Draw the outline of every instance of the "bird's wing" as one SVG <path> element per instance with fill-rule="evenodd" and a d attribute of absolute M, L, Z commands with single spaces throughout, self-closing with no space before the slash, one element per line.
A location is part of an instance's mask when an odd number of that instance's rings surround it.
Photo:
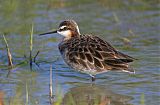
<path fill-rule="evenodd" d="M 95 69 L 102 71 L 107 69 L 108 70 L 127 70 L 129 69 L 128 64 L 129 63 L 133 61 L 133 58 L 120 52 L 119 52 L 114 48 L 107 42 L 103 40 L 98 37 L 94 36 L 82 36 L 82 37 L 75 39 L 72 42 L 71 46 L 69 55 L 72 61 L 78 64 L 80 64 L 86 68 Z"/>
<path fill-rule="evenodd" d="M 122 53 L 118 51 L 107 42 L 103 40 L 98 37 L 94 36 L 96 37 L 93 37 L 94 40 L 92 41 L 96 41 L 95 47 L 92 47 L 92 49 L 95 49 L 93 50 L 97 52 L 95 53 L 100 53 L 96 55 L 101 55 L 101 56 L 103 59 L 102 63 L 104 64 L 104 67 L 105 65 L 107 69 L 109 65 L 110 69 L 111 67 L 111 70 L 124 70 L 132 72 L 135 71 L 129 67 L 128 63 L 133 62 L 134 58 Z"/>

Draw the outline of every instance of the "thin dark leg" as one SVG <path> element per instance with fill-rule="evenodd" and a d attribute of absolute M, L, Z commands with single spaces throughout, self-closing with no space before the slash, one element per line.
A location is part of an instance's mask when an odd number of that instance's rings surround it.
<path fill-rule="evenodd" d="M 97 79 L 93 76 L 90 78 L 92 78 L 92 82 L 93 82 Z"/>
<path fill-rule="evenodd" d="M 96 79 L 94 75 L 90 75 L 91 77 L 92 82 L 94 82 Z"/>

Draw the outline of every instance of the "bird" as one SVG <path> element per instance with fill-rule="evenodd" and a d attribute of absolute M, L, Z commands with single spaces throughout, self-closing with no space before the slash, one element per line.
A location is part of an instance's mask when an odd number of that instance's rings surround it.
<path fill-rule="evenodd" d="M 134 73 L 135 71 L 130 65 L 130 63 L 134 61 L 136 59 L 132 57 L 119 51 L 115 48 L 109 43 L 96 35 L 86 34 L 81 34 L 79 28 L 77 24 L 74 20 L 65 20 L 60 23 L 58 28 L 57 30 L 51 31 L 45 33 L 39 34 L 40 36 L 50 34 L 57 33 L 63 36 L 62 40 L 61 41 L 58 46 L 62 57 L 68 66 L 69 66 L 76 71 L 88 74 L 91 76 L 91 80 L 94 81 L 96 80 L 96 75 L 102 73 L 110 71 L 121 71 L 125 72 Z"/>

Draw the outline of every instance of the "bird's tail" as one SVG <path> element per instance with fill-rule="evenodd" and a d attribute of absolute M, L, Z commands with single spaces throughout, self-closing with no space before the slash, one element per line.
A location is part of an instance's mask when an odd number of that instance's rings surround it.
<path fill-rule="evenodd" d="M 126 72 L 130 73 L 135 74 L 135 69 L 131 67 L 127 67 L 129 68 L 121 71 Z"/>

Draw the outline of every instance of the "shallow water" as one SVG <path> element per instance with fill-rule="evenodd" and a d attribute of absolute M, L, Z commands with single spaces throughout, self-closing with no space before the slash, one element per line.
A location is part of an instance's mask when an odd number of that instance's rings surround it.
<path fill-rule="evenodd" d="M 160 70 L 159 63 L 160 59 L 159 40 L 160 40 L 159 33 L 160 26 L 159 25 L 159 7 L 158 0 L 135 0 L 131 1 L 125 0 L 122 1 L 118 0 L 101 0 L 97 1 L 87 0 L 76 1 L 72 0 L 68 1 L 50 0 L 42 1 L 44 0 L 30 0 L 26 1 L 16 0 L 8 0 L 4 1 L 0 1 L 0 33 L 5 33 L 13 58 L 13 62 L 15 66 L 8 75 L 7 57 L 4 40 L 2 36 L 0 36 L 0 93 L 3 93 L 4 101 L 3 99 L 5 105 L 22 105 L 26 104 L 33 105 L 49 105 L 49 85 L 50 65 L 53 65 L 53 92 L 55 99 L 55 104 L 57 105 L 60 103 L 63 105 L 107 105 L 110 103 L 114 105 L 158 105 L 160 98 L 159 74 Z M 56 29 L 61 21 L 66 19 L 74 19 L 79 25 L 81 33 L 89 33 L 97 35 L 106 40 L 116 47 L 117 49 L 138 59 L 132 63 L 132 67 L 136 70 L 136 74 L 132 74 L 117 72 L 109 72 L 98 75 L 95 84 L 91 84 L 90 78 L 88 75 L 76 72 L 69 68 L 64 62 L 59 53 L 57 46 L 62 37 L 58 34 L 45 36 L 46 37 L 39 37 L 38 34 L 51 30 Z M 39 50 L 40 52 L 36 60 L 39 65 L 39 67 L 33 63 L 33 69 L 31 72 L 28 61 L 30 42 L 30 34 L 32 23 L 34 27 L 33 44 L 33 57 Z"/>

